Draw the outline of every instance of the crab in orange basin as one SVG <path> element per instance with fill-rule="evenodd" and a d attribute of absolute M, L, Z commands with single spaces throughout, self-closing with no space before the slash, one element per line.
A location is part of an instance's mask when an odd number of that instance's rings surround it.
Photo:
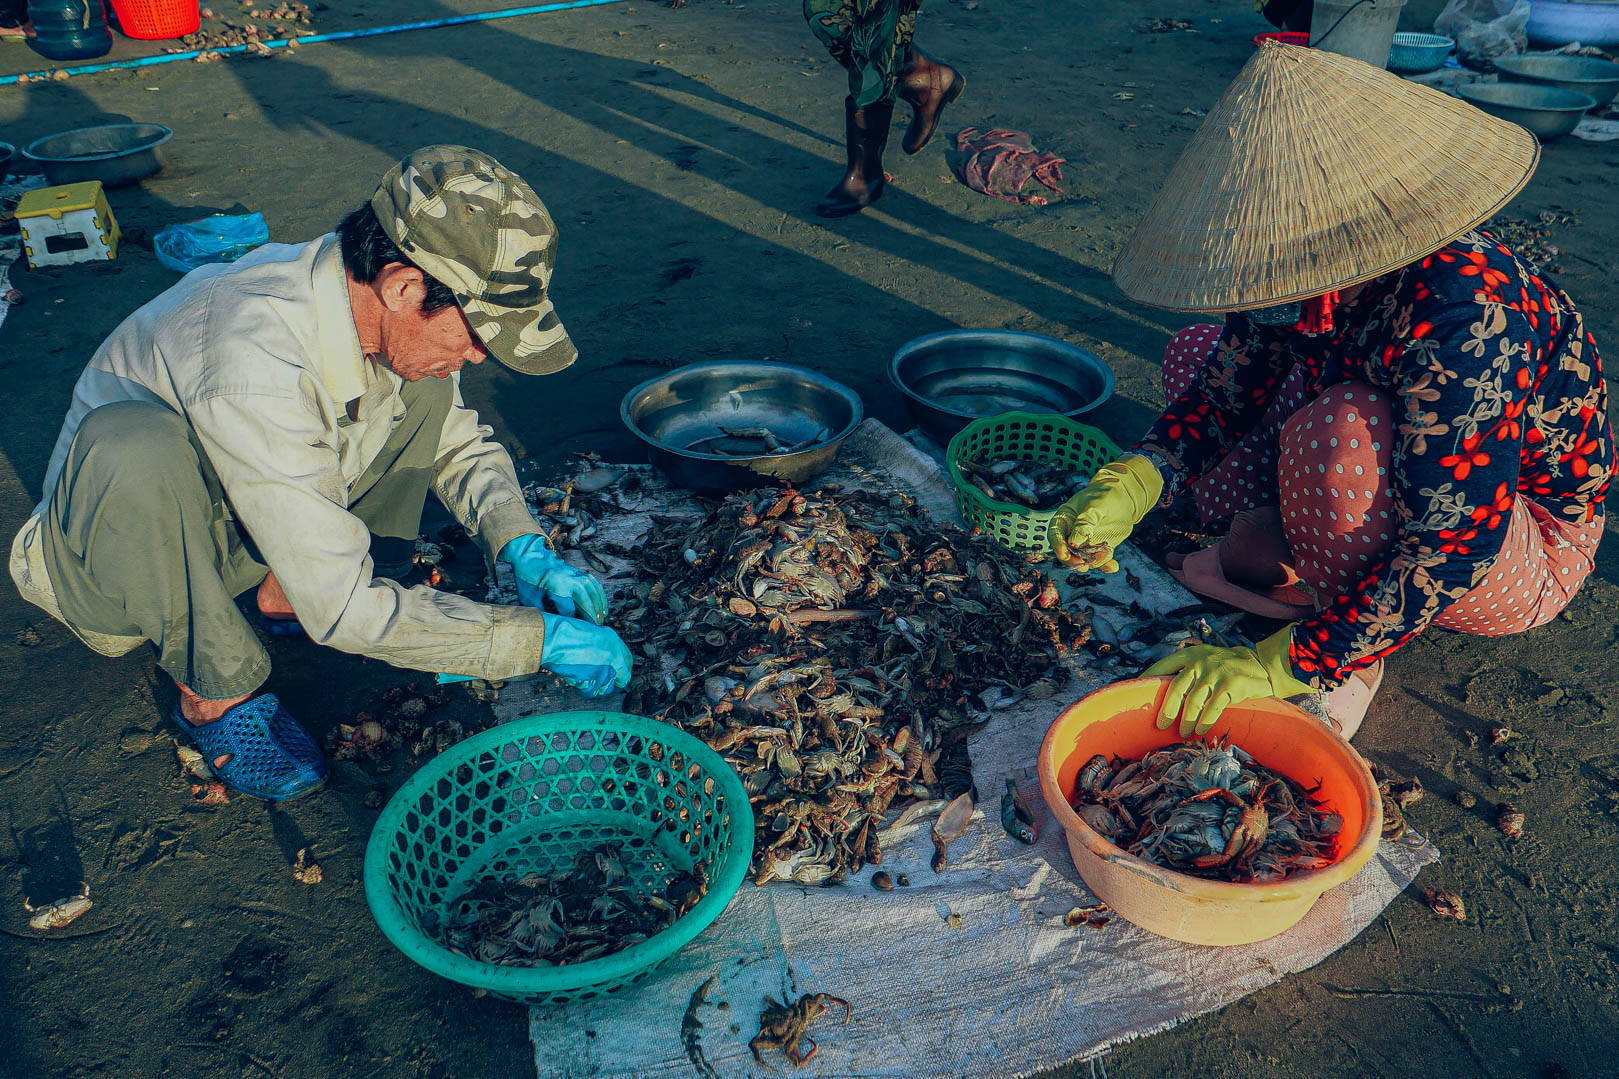
<path fill-rule="evenodd" d="M 1232 864 L 1241 867 L 1263 846 L 1269 831 L 1270 817 L 1264 805 L 1265 797 L 1273 784 L 1266 784 L 1256 791 L 1251 804 L 1227 788 L 1215 787 L 1202 791 L 1183 800 L 1184 804 L 1218 798 L 1241 811 L 1223 852 L 1198 856 L 1191 861 L 1197 868 L 1216 868 Z"/>

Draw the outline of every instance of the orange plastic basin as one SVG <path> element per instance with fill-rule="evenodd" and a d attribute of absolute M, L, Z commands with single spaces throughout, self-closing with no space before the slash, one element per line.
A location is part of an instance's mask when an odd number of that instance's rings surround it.
<path fill-rule="evenodd" d="M 1245 884 L 1208 880 L 1161 867 L 1125 852 L 1084 823 L 1072 809 L 1068 797 L 1084 764 L 1096 754 L 1136 759 L 1153 750 L 1180 740 L 1176 728 L 1158 730 L 1153 719 L 1168 678 L 1130 680 L 1097 690 L 1069 707 L 1051 724 L 1040 750 L 1038 765 L 1043 797 L 1064 829 L 1073 861 L 1088 886 L 1123 918 L 1158 935 L 1194 944 L 1231 945 L 1267 939 L 1297 924 L 1324 891 L 1349 879 L 1372 857 L 1381 836 L 1380 796 L 1368 766 L 1349 744 L 1308 713 L 1279 700 L 1263 699 L 1230 706 L 1209 733 L 1226 736 L 1260 763 L 1309 787 L 1320 782 L 1318 797 L 1343 818 L 1338 859 L 1323 869 L 1299 872 L 1282 882 Z"/>

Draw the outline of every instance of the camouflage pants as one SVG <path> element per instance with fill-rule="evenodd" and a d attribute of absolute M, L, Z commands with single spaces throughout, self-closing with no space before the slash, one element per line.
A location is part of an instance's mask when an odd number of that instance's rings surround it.
<path fill-rule="evenodd" d="M 847 69 L 851 94 L 858 108 L 895 99 L 898 79 L 902 71 L 914 31 L 921 0 L 804 0 L 804 14 L 812 31 L 828 50 L 831 56 Z"/>

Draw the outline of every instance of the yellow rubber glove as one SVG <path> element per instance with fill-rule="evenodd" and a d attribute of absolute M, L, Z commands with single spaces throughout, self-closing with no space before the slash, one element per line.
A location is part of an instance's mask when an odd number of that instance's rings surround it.
<path fill-rule="evenodd" d="M 1289 655 L 1293 623 L 1252 648 L 1199 645 L 1184 648 L 1150 666 L 1142 677 L 1173 675 L 1156 720 L 1158 729 L 1166 729 L 1178 718 L 1181 737 L 1205 734 L 1218 720 L 1227 706 L 1251 699 L 1269 697 L 1284 698 L 1315 691 L 1313 687 L 1293 677 Z"/>
<path fill-rule="evenodd" d="M 1157 469 L 1145 456 L 1127 453 L 1118 460 L 1099 469 L 1086 486 L 1058 509 L 1048 527 L 1048 541 L 1056 562 L 1072 568 L 1113 572 L 1119 569 L 1112 552 L 1157 503 L 1163 491 L 1163 481 Z"/>

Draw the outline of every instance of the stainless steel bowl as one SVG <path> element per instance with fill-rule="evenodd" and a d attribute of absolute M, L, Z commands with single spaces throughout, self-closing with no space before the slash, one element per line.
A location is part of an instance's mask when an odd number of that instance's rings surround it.
<path fill-rule="evenodd" d="M 1607 47 L 1619 43 L 1619 7 L 1609 0 L 1530 0 L 1530 15 L 1526 29 L 1529 43 L 1556 48 L 1572 42 L 1579 42 L 1586 46 Z"/>
<path fill-rule="evenodd" d="M 107 188 L 131 184 L 157 173 L 163 167 L 157 149 L 174 135 L 170 128 L 157 123 L 122 123 L 76 129 L 39 138 L 23 148 L 22 155 L 40 163 L 47 179 L 53 185 L 98 180 Z"/>
<path fill-rule="evenodd" d="M 955 330 L 928 335 L 907 343 L 894 354 L 889 366 L 890 379 L 907 400 L 916 419 L 934 437 L 944 443 L 975 418 L 1015 410 L 1055 412 L 1072 418 L 1098 406 L 1112 394 L 1115 376 L 1105 362 L 1087 350 L 1050 337 L 1007 330 Z"/>
<path fill-rule="evenodd" d="M 679 486 L 706 491 L 734 490 L 770 482 L 801 483 L 830 466 L 847 436 L 864 420 L 860 396 L 836 381 L 800 366 L 763 362 L 717 361 L 689 365 L 644 382 L 628 392 L 621 403 L 621 418 L 630 431 L 647 444 L 651 462 Z M 795 452 L 766 453 L 762 436 L 727 435 L 727 430 L 767 429 L 783 448 L 809 443 Z"/>
<path fill-rule="evenodd" d="M 1483 111 L 1526 128 L 1543 141 L 1569 134 L 1576 127 L 1587 110 L 1595 106 L 1595 100 L 1590 95 L 1554 87 L 1521 83 L 1477 83 L 1458 86 L 1456 92 L 1466 100 Z"/>
<path fill-rule="evenodd" d="M 1494 63 L 1501 81 L 1551 86 L 1591 96 L 1597 106 L 1609 105 L 1619 93 L 1619 64 L 1594 57 L 1540 55 L 1501 57 Z"/>

